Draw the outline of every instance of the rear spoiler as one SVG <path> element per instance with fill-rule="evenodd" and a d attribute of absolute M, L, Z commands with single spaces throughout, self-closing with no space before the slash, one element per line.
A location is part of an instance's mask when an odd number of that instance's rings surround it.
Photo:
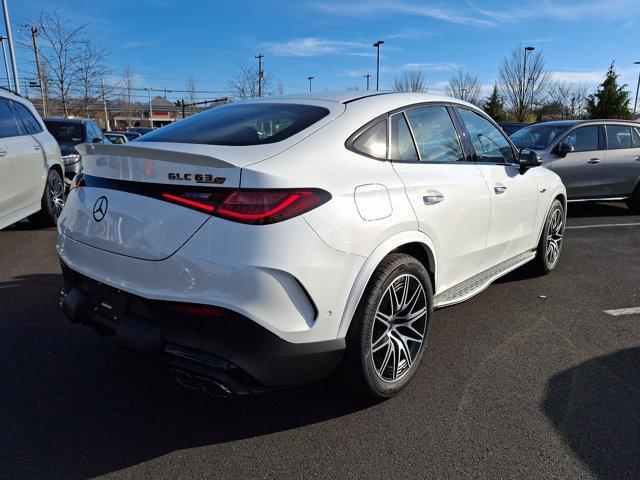
<path fill-rule="evenodd" d="M 238 168 L 234 165 L 212 156 L 154 148 L 120 145 L 96 144 L 89 143 L 77 145 L 75 148 L 81 156 L 103 156 L 159 160 L 161 161 L 178 163 L 183 165 L 202 166 L 220 168 Z"/>

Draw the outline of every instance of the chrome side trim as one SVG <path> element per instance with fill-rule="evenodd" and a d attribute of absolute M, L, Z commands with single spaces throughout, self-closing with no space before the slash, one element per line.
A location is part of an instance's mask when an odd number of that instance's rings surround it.
<path fill-rule="evenodd" d="M 568 199 L 568 203 L 588 202 L 603 201 L 619 201 L 626 200 L 630 197 L 626 196 L 623 196 L 619 197 L 598 197 L 594 198 L 574 199 Z"/>
<path fill-rule="evenodd" d="M 481 292 L 497 279 L 533 259 L 536 255 L 536 251 L 526 251 L 478 274 L 434 296 L 434 308 L 440 308 L 462 302 Z"/>

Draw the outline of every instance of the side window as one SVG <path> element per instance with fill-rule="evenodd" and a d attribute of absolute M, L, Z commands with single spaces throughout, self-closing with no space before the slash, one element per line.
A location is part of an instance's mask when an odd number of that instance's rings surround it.
<path fill-rule="evenodd" d="M 599 132 L 598 126 L 591 126 L 579 127 L 568 134 L 562 141 L 563 144 L 567 144 L 573 146 L 575 152 L 595 151 L 599 149 Z"/>
<path fill-rule="evenodd" d="M 389 158 L 393 160 L 408 161 L 418 161 L 419 159 L 413 139 L 405 118 L 404 114 L 400 113 L 401 114 L 396 114 L 391 117 L 390 151 Z"/>
<path fill-rule="evenodd" d="M 467 109 L 459 108 L 457 110 L 465 125 L 476 154 L 477 160 L 481 162 L 500 163 L 515 163 L 515 156 L 512 147 L 502 132 L 489 121 L 480 115 Z"/>
<path fill-rule="evenodd" d="M 632 142 L 631 129 L 629 126 L 619 125 L 606 125 L 607 139 L 607 149 L 623 149 L 632 148 Z"/>
<path fill-rule="evenodd" d="M 405 112 L 407 118 L 415 139 L 421 162 L 437 162 L 441 163 L 462 161 L 466 160 L 464 155 L 458 136 L 451 118 L 445 106 L 427 106 L 410 109 Z"/>
<path fill-rule="evenodd" d="M 0 137 L 9 137 L 16 136 L 20 135 L 20 131 L 17 123 L 13 113 L 7 101 L 3 99 L 0 99 Z"/>
<path fill-rule="evenodd" d="M 29 109 L 22 104 L 18 102 L 12 102 L 14 108 L 19 120 L 21 121 L 25 129 L 28 134 L 36 134 L 42 132 L 43 130 L 40 124 L 34 116 Z"/>
<path fill-rule="evenodd" d="M 633 148 L 640 148 L 640 131 L 638 128 L 634 127 L 633 129 L 632 127 L 632 144 Z"/>
<path fill-rule="evenodd" d="M 103 138 L 102 133 L 95 123 L 89 121 L 88 126 L 88 136 L 89 134 L 88 142 L 93 142 L 94 138 Z"/>
<path fill-rule="evenodd" d="M 387 120 L 385 118 L 368 129 L 359 136 L 355 141 L 353 145 L 354 149 L 362 153 L 381 159 L 386 159 L 387 155 Z"/>

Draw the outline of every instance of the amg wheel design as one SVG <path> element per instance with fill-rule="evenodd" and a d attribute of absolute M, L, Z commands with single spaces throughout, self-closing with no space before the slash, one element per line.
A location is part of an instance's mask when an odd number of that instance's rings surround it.
<path fill-rule="evenodd" d="M 565 222 L 565 213 L 562 201 L 555 199 L 548 213 L 540 240 L 537 249 L 537 253 L 534 264 L 537 271 L 543 274 L 550 273 L 557 265 L 561 252 Z"/>
<path fill-rule="evenodd" d="M 62 212 L 65 201 L 64 193 L 65 189 L 62 177 L 55 169 L 51 169 L 48 174 L 46 183 L 41 202 L 41 210 L 29 217 L 30 223 L 37 228 L 43 228 L 56 226 L 58 219 Z"/>

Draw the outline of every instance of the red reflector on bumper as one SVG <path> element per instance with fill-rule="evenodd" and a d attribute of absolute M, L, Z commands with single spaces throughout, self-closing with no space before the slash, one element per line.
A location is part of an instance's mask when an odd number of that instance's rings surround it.
<path fill-rule="evenodd" d="M 214 317 L 223 317 L 228 316 L 226 312 L 220 309 L 213 307 L 199 305 L 183 304 L 172 304 L 168 308 L 179 313 L 184 313 L 184 314 L 201 316 Z"/>

